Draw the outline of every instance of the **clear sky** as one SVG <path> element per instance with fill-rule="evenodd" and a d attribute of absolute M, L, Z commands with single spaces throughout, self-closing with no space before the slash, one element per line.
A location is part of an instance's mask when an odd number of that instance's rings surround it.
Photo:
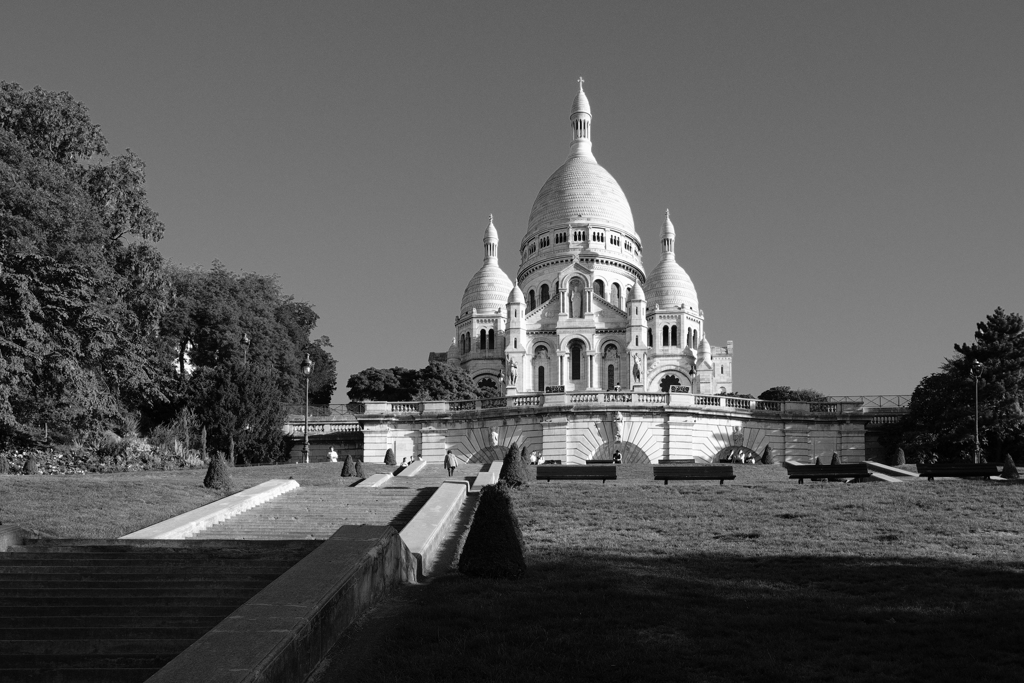
<path fill-rule="evenodd" d="M 174 263 L 208 265 L 217 258 L 231 269 L 279 274 L 284 291 L 313 304 L 338 361 L 340 402 L 348 375 L 370 366 L 423 367 L 431 350 L 447 351 L 464 288 L 483 260 L 483 231 L 492 212 L 500 232 L 500 266 L 514 278 L 531 205 L 542 184 L 569 154 L 569 107 L 581 75 L 593 110 L 594 154 L 624 188 L 652 271 L 665 208 L 670 208 L 677 233 L 677 257 L 695 283 L 711 343 L 735 342 L 735 389 L 754 394 L 781 383 L 836 394 L 910 393 L 997 306 L 1024 313 L 1024 2 L 994 2 L 550 2 L 63 2 L 0 2 L 0 79 L 70 93 L 87 105 L 115 152 L 130 147 L 146 161 L 150 202 L 168 228 L 160 249 Z"/>

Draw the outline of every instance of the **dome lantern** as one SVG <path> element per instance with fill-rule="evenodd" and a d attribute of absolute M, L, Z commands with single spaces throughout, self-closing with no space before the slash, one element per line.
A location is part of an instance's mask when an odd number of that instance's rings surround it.
<path fill-rule="evenodd" d="M 591 136 L 591 121 L 592 117 L 588 99 L 583 90 L 584 79 L 579 77 L 579 91 L 573 102 L 570 118 L 572 133 L 572 142 L 570 152 L 570 157 L 586 157 L 593 158 Z"/>

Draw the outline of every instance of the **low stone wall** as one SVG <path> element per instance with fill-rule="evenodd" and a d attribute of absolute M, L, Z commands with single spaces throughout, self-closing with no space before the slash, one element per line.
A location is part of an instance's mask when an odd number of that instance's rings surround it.
<path fill-rule="evenodd" d="M 419 579 L 425 578 L 425 571 L 430 565 L 441 544 L 448 534 L 469 491 L 469 483 L 464 480 L 450 480 L 442 483 L 428 501 L 403 529 L 400 535 L 417 561 Z"/>
<path fill-rule="evenodd" d="M 7 525 L 0 525 L 0 552 L 6 552 L 9 547 L 17 545 L 24 545 L 24 539 L 27 535 L 23 529 L 17 526 Z"/>
<path fill-rule="evenodd" d="M 344 526 L 315 550 L 198 640 L 149 679 L 149 683 L 192 683 L 196 681 L 217 681 L 221 683 L 291 683 L 304 680 L 327 654 L 347 627 L 392 589 L 415 578 L 416 560 L 393 528 L 373 526 Z"/>

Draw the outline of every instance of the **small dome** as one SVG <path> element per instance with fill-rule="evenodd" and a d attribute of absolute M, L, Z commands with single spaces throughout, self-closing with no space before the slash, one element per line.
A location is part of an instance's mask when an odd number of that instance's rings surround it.
<path fill-rule="evenodd" d="M 696 290 L 690 278 L 684 269 L 670 255 L 666 253 L 647 279 L 647 287 L 650 292 L 650 301 L 659 305 L 663 309 L 673 309 L 682 306 L 687 310 L 691 309 L 695 311 L 699 310 Z"/>
<path fill-rule="evenodd" d="M 699 357 L 710 356 L 712 351 L 711 346 L 705 336 L 701 340 L 698 346 L 697 351 Z"/>
<path fill-rule="evenodd" d="M 474 308 L 479 312 L 493 313 L 503 311 L 513 285 L 508 276 L 500 269 L 496 263 L 485 263 L 472 278 L 467 286 L 462 300 L 461 311 L 467 313 L 471 312 Z"/>
<path fill-rule="evenodd" d="M 643 287 L 637 282 L 635 282 L 630 291 L 627 302 L 640 301 L 646 302 L 646 296 Z"/>
<path fill-rule="evenodd" d="M 582 83 L 581 87 L 572 104 L 572 108 L 570 114 L 571 116 L 578 113 L 582 113 L 591 114 L 591 111 L 589 101 L 585 93 L 582 88 Z"/>
<path fill-rule="evenodd" d="M 491 214 L 489 218 L 489 224 L 485 231 L 484 241 L 493 240 L 498 241 L 498 233 L 493 221 L 493 214 Z"/>
<path fill-rule="evenodd" d="M 668 237 L 675 238 L 675 231 L 674 226 L 670 218 L 670 213 L 668 209 L 666 209 L 665 216 L 665 220 L 663 226 L 663 230 L 662 234 L 663 238 Z"/>
<path fill-rule="evenodd" d="M 507 302 L 509 304 L 521 304 L 525 305 L 525 298 L 523 293 L 517 282 L 512 289 L 508 297 Z"/>

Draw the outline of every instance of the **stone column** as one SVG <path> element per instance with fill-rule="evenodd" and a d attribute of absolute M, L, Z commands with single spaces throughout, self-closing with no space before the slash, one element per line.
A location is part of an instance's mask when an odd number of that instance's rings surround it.
<path fill-rule="evenodd" d="M 542 448 L 541 452 L 546 459 L 559 459 L 565 462 L 568 456 L 567 431 L 568 419 L 562 415 L 557 415 L 545 420 L 542 424 Z"/>
<path fill-rule="evenodd" d="M 596 353 L 591 350 L 588 354 L 588 383 L 587 385 L 589 389 L 597 389 L 598 387 L 597 383 L 595 380 L 596 376 L 595 371 L 595 359 Z"/>
<path fill-rule="evenodd" d="M 667 450 L 664 456 L 672 460 L 679 460 L 694 457 L 693 446 L 693 441 L 695 418 L 686 416 L 669 415 L 665 426 L 667 434 Z"/>
<path fill-rule="evenodd" d="M 391 447 L 390 438 L 390 429 L 387 423 L 375 421 L 361 421 L 363 432 L 363 453 L 364 461 L 368 463 L 383 463 L 387 449 Z"/>
<path fill-rule="evenodd" d="M 425 460 L 429 462 L 443 462 L 444 456 L 446 452 L 447 429 L 430 426 L 422 427 L 421 434 L 421 452 Z"/>

